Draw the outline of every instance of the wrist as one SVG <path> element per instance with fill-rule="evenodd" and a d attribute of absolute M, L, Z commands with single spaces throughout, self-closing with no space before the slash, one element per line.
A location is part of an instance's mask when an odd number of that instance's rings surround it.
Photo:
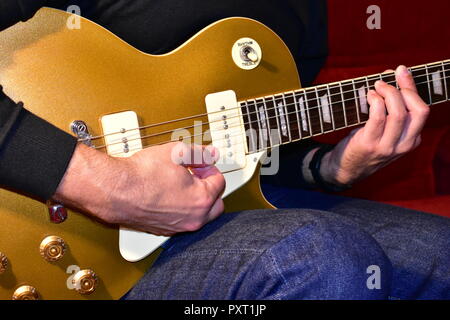
<path fill-rule="evenodd" d="M 119 170 L 113 168 L 117 160 L 103 153 L 79 143 L 74 152 L 67 169 L 52 199 L 65 205 L 77 208 L 98 215 L 107 202 L 112 192 L 111 188 L 117 183 L 115 175 Z M 107 221 L 106 217 L 100 217 Z"/>
<path fill-rule="evenodd" d="M 322 179 L 326 182 L 330 184 L 336 185 L 340 185 L 343 184 L 339 182 L 337 178 L 338 174 L 337 174 L 339 169 L 335 163 L 334 163 L 332 155 L 332 151 L 328 151 L 323 157 L 321 161 L 320 172 Z"/>
<path fill-rule="evenodd" d="M 331 192 L 340 192 L 350 188 L 352 186 L 348 183 L 344 183 L 338 180 L 339 166 L 336 162 L 336 157 L 334 154 L 335 146 L 333 145 L 324 144 L 320 147 L 312 151 L 309 157 L 310 159 L 308 166 L 310 178 L 316 187 Z"/>

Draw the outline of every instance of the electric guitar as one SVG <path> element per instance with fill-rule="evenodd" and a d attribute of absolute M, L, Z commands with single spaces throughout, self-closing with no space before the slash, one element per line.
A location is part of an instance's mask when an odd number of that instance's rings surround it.
<path fill-rule="evenodd" d="M 23 101 L 27 109 L 60 128 L 78 137 L 81 142 L 112 156 L 126 157 L 144 148 L 180 139 L 194 143 L 208 140 L 220 150 L 221 158 L 217 165 L 226 178 L 225 203 L 227 212 L 273 207 L 262 195 L 259 183 L 261 163 L 270 148 L 367 122 L 369 111 L 366 94 L 379 78 L 394 85 L 396 79 L 391 72 L 302 89 L 294 60 L 286 45 L 275 33 L 259 22 L 245 18 L 229 18 L 210 25 L 177 49 L 165 55 L 155 56 L 140 52 L 100 26 L 83 18 L 79 29 L 68 28 L 67 21 L 71 16 L 66 12 L 45 8 L 28 22 L 18 24 L 0 33 L 0 81 L 6 94 L 16 101 Z M 0 299 L 117 299 L 129 290 L 152 264 L 160 251 L 159 247 L 167 238 L 103 224 L 57 203 L 43 203 L 2 188 L 0 195 Z M 450 60 L 410 68 L 421 96 L 430 104 L 448 101 L 450 85 Z"/>

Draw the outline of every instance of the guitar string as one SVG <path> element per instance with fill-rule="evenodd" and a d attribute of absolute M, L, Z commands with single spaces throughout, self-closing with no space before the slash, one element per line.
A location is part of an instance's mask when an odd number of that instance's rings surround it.
<path fill-rule="evenodd" d="M 96 140 L 108 136 L 116 134 L 128 132 L 128 131 L 143 130 L 149 128 L 168 124 L 183 121 L 189 120 L 219 113 L 223 112 L 225 111 L 216 111 L 214 112 L 201 114 L 159 123 L 144 126 L 132 129 L 129 129 L 107 134 L 84 138 L 79 139 L 80 142 L 87 140 Z M 298 95 L 298 91 L 305 91 L 300 94 L 307 94 L 311 92 L 306 92 L 307 90 L 311 91 L 322 90 L 324 89 L 315 89 L 321 87 L 329 87 L 333 84 L 328 84 L 326 85 L 320 85 L 316 87 L 313 87 L 287 92 L 282 93 L 282 95 L 293 93 Z M 449 77 L 443 77 L 436 79 L 428 80 L 424 82 L 419 83 L 415 84 L 417 85 L 428 83 L 437 80 L 441 80 L 449 78 Z M 354 81 L 369 81 L 368 80 L 345 80 L 341 82 L 341 88 L 343 82 L 348 81 L 352 82 L 343 86 L 349 85 L 353 86 Z M 354 90 L 342 91 L 342 94 L 352 93 L 356 93 L 356 87 Z M 421 77 L 427 77 L 427 75 L 425 74 L 414 77 L 414 79 Z M 396 80 L 392 81 L 388 81 L 385 83 L 392 84 L 396 84 Z M 241 108 L 242 107 L 237 107 L 226 110 L 229 111 Z M 178 130 L 183 129 L 188 129 L 196 126 L 192 126 L 190 127 L 182 128 L 178 128 Z M 246 101 L 254 100 L 258 100 L 263 98 L 261 96 L 260 98 L 250 99 Z M 336 96 L 341 95 L 341 93 L 337 93 L 329 96 Z M 216 120 L 210 123 L 222 121 L 220 120 Z M 357 89 L 365 88 L 364 89 L 368 88 L 364 85 L 363 87 Z M 392 76 L 395 74 L 384 74 Z M 378 77 L 383 74 L 378 74 L 377 77 Z"/>
<path fill-rule="evenodd" d="M 292 142 L 298 141 L 316 136 L 334 132 L 338 130 L 354 127 L 365 123 L 369 119 L 365 120 L 358 120 L 358 122 L 352 124 L 337 128 L 336 127 L 327 131 L 321 131 L 325 128 L 321 126 L 320 131 L 315 134 L 313 128 L 309 126 L 307 131 L 301 129 L 302 126 L 300 126 L 297 120 L 289 121 L 288 124 L 297 124 L 297 130 L 299 133 L 299 138 L 295 139 L 289 138 L 289 141 L 288 141 L 273 145 L 272 144 L 271 140 L 261 138 L 263 135 L 262 130 L 258 130 L 258 132 L 256 135 L 256 139 L 259 143 L 262 140 L 268 141 L 271 145 L 270 148 L 286 144 Z M 247 136 L 251 140 L 246 134 L 240 132 L 234 135 L 230 135 L 228 138 L 224 138 L 215 140 L 215 143 L 229 140 L 231 138 L 238 137 L 242 137 L 241 142 L 232 144 L 226 146 L 229 147 L 236 146 L 245 143 Z M 137 151 L 171 142 L 175 142 L 171 140 L 161 142 L 147 145 L 143 148 L 139 147 L 130 150 L 127 152 Z M 274 128 L 267 128 L 263 131 L 273 130 L 277 131 L 281 142 L 282 140 L 281 135 L 280 128 L 272 129 Z M 348 113 L 356 118 L 359 113 L 357 110 L 356 112 Z M 119 155 L 125 153 L 122 151 L 120 152 L 112 153 L 111 156 Z M 252 152 L 247 153 L 249 154 L 256 153 L 262 151 L 260 148 Z M 203 135 L 201 134 L 190 136 L 185 138 L 189 139 L 198 136 Z M 448 100 L 442 101 L 436 103 L 436 104 L 448 101 Z M 309 117 L 312 119 L 316 119 L 319 117 Z M 257 132 L 254 128 L 252 132 Z M 259 122 L 260 121 L 255 121 L 252 123 Z M 304 135 L 305 131 L 308 134 Z"/>
<path fill-rule="evenodd" d="M 80 143 L 86 140 L 96 140 L 100 138 L 116 134 L 128 132 L 128 131 L 143 130 L 148 128 L 177 122 L 184 121 L 197 118 L 202 117 L 213 114 L 222 112 L 224 111 L 216 111 L 214 112 L 201 114 L 173 120 L 165 122 L 144 126 L 137 128 L 133 129 L 123 130 L 113 133 L 91 137 L 88 137 L 79 139 Z M 315 88 L 322 87 L 327 87 L 327 91 L 332 84 L 330 85 L 323 85 L 316 87 L 300 89 L 305 92 L 301 94 L 310 94 L 305 90 L 313 91 L 324 90 L 324 88 L 318 89 Z M 441 78 L 429 80 L 415 84 L 418 85 L 428 83 L 432 81 L 439 80 L 447 79 L 449 77 L 441 77 Z M 368 80 L 348 80 L 353 82 L 347 85 L 351 85 L 360 84 L 355 81 L 362 81 L 367 82 Z M 343 94 L 356 92 L 356 87 L 354 90 L 344 91 L 341 90 Z M 194 128 L 196 125 L 188 127 L 182 128 L 178 128 L 178 130 L 183 129 L 187 129 Z M 339 93 L 334 94 L 330 94 L 329 97 L 341 95 L 340 91 Z M 396 84 L 396 80 L 390 82 L 388 81 L 385 83 L 392 84 Z M 371 87 L 366 87 L 366 84 L 357 89 L 365 88 L 364 89 Z M 259 100 L 263 98 L 248 99 L 247 101 L 254 100 Z M 236 109 L 238 109 L 241 107 L 237 107 L 226 110 L 229 111 Z M 422 77 L 426 77 L 428 75 L 421 75 L 414 78 Z M 283 98 L 285 94 L 289 94 L 292 92 L 286 92 L 282 94 Z M 216 122 L 220 122 L 221 120 L 210 121 L 210 123 Z M 292 91 L 294 95 L 299 93 Z M 381 74 L 376 77 L 383 75 Z M 337 88 L 332 89 L 338 89 Z M 240 117 L 239 116 L 234 117 Z"/>
<path fill-rule="evenodd" d="M 224 120 L 217 120 L 209 122 L 201 122 L 203 123 L 182 128 L 178 128 L 173 130 L 169 130 L 139 137 L 132 139 L 126 139 L 127 143 L 132 141 L 150 138 L 172 133 L 178 130 L 185 130 L 197 127 L 202 127 L 210 124 L 216 122 L 221 122 Z M 329 103 L 328 106 L 331 107 L 337 104 L 345 104 L 345 102 L 358 100 L 359 97 L 355 95 L 354 98 L 346 99 Z M 96 149 L 102 149 L 113 145 L 125 143 L 121 137 L 117 142 L 112 142 L 108 144 L 103 145 L 94 147 Z M 318 110 L 322 108 L 323 110 L 323 106 L 319 105 L 309 108 L 304 107 L 304 110 L 299 110 L 306 113 Z M 308 117 L 312 120 L 322 119 L 324 117 L 319 116 L 315 116 Z M 287 116 L 299 113 L 298 109 L 298 111 L 288 112 L 283 115 Z M 258 110 L 250 112 L 246 115 L 250 119 L 250 115 L 254 115 L 258 113 Z M 285 107 L 292 106 L 298 104 L 297 102 L 287 104 L 283 104 L 283 108 Z M 244 122 L 243 125 L 249 125 L 260 121 L 256 120 L 254 121 Z M 266 117 L 265 120 L 276 119 L 280 117 L 276 115 L 271 117 Z M 278 107 L 276 106 L 272 108 L 265 109 L 263 110 L 270 111 L 275 111 Z M 204 134 L 200 134 L 192 135 L 185 138 L 191 138 Z M 242 125 L 240 123 L 239 125 L 228 127 L 228 129 L 239 127 Z M 235 118 L 240 118 L 241 114 L 233 117 L 228 118 L 227 120 Z M 366 89 L 370 87 L 365 86 L 360 88 Z M 422 83 L 418 83 L 417 85 L 426 83 L 430 82 L 424 82 Z M 345 110 L 347 115 L 350 110 Z M 255 109 L 256 109 L 256 102 L 254 105 Z M 82 138 L 78 141 L 84 141 Z M 314 100 L 320 99 L 319 98 L 312 99 Z M 289 122 L 290 124 L 294 122 Z M 313 102 L 315 103 L 319 101 Z M 439 79 L 442 80 L 443 78 Z M 366 97 L 367 100 L 367 94 Z"/>
<path fill-rule="evenodd" d="M 166 134 L 172 133 L 177 130 L 168 130 L 168 131 L 157 133 L 136 138 L 132 139 L 127 139 L 126 143 L 127 142 L 138 140 L 146 139 Z M 360 112 L 359 111 L 357 102 L 353 107 L 358 111 L 353 113 L 349 110 L 345 110 L 346 115 L 351 115 L 359 117 Z M 125 143 L 123 140 L 104 145 L 95 147 L 97 149 L 101 149 L 113 145 Z M 357 97 L 349 99 L 338 101 L 327 105 L 331 106 L 335 104 L 342 104 L 344 108 L 344 101 L 356 101 Z M 323 115 L 318 114 L 314 116 L 308 115 L 308 118 L 314 121 L 320 118 L 322 124 Z M 307 109 L 304 109 L 305 113 L 309 113 L 309 111 L 317 110 L 324 107 L 320 106 Z M 255 121 L 244 122 L 244 125 L 249 125 L 254 123 L 258 123 L 263 120 L 253 120 Z M 271 117 L 265 117 L 264 122 L 268 122 L 268 120 L 273 119 L 280 118 L 276 115 Z M 198 136 L 203 135 L 203 133 L 192 135 L 183 138 L 187 139 L 194 138 Z M 298 110 L 284 114 L 287 115 L 298 114 Z M 241 127 L 241 124 L 229 127 L 228 129 Z M 296 120 L 287 122 L 290 124 L 295 123 L 299 123 Z M 435 103 L 435 104 L 448 101 L 446 100 L 442 100 Z M 206 122 L 201 124 L 201 126 L 208 125 L 208 123 Z M 168 140 L 164 143 L 173 142 L 173 140 Z M 228 138 L 223 138 L 220 140 L 228 140 Z M 257 111 L 250 113 L 253 114 L 257 113 Z M 159 143 L 154 145 L 164 144 L 163 143 Z M 334 121 L 330 124 L 333 125 Z M 308 119 L 304 119 L 308 121 Z M 333 115 L 334 117 L 334 110 Z M 331 118 L 331 112 L 330 115 Z"/>
<path fill-rule="evenodd" d="M 145 129 L 177 122 L 198 118 L 223 112 L 224 111 L 214 111 L 216 112 L 206 113 L 200 114 L 178 119 L 173 120 L 139 127 L 132 129 L 128 129 L 124 131 L 119 131 L 102 135 L 79 139 L 78 141 L 82 142 L 86 140 L 96 140 L 108 136 L 125 132 Z M 429 80 L 429 74 L 425 74 L 421 75 L 413 76 L 413 80 L 420 77 L 427 77 L 427 81 L 421 83 L 415 84 L 417 85 L 431 82 L 436 80 L 440 80 L 449 78 L 445 73 L 450 70 L 445 69 L 447 62 L 439 62 L 437 63 L 423 66 L 416 69 L 413 71 L 426 71 L 430 68 L 438 67 L 442 65 L 442 70 L 439 70 L 439 72 L 443 72 L 444 76 L 437 79 L 433 79 Z M 365 79 L 361 79 L 359 78 L 335 82 L 340 84 L 342 90 L 343 82 L 349 82 L 349 84 L 343 84 L 346 85 L 353 85 L 353 83 L 363 81 L 365 82 L 369 80 L 369 78 L 376 77 L 380 77 L 380 78 L 388 76 L 395 76 L 395 73 L 391 72 L 389 73 L 383 73 L 371 75 L 365 77 L 361 77 Z M 327 84 L 320 85 L 313 87 L 304 88 L 297 90 L 291 92 L 297 93 L 300 91 L 304 91 L 303 95 L 307 90 L 311 91 L 322 90 L 325 88 L 328 88 L 335 83 Z M 348 91 L 342 91 L 343 94 L 354 92 L 357 90 L 350 90 Z M 395 81 L 385 81 L 389 84 L 394 84 L 397 82 Z M 238 109 L 241 107 L 236 107 L 226 110 L 229 111 L 236 109 Z M 342 93 L 337 93 L 332 95 L 339 95 Z M 413 67 L 408 69 L 411 70 L 417 67 Z M 284 94 L 289 92 L 281 93 L 279 94 Z M 260 100 L 262 98 L 255 98 Z M 365 86 L 360 88 L 366 88 Z M 248 100 L 254 100 L 253 98 Z"/>

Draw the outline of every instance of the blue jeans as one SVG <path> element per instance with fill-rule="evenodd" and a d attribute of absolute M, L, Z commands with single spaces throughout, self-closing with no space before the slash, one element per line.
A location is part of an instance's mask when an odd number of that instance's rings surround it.
<path fill-rule="evenodd" d="M 127 295 L 125 299 L 450 299 L 450 219 L 378 203 L 295 189 L 267 186 L 263 187 L 266 195 L 278 208 L 294 208 L 298 209 L 258 210 L 225 214 L 196 232 L 178 235 L 172 238 L 154 265 Z"/>

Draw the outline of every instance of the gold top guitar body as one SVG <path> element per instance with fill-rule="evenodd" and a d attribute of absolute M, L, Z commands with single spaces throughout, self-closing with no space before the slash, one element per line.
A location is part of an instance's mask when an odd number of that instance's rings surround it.
<path fill-rule="evenodd" d="M 211 93 L 233 90 L 238 98 L 242 100 L 300 88 L 300 82 L 295 63 L 287 47 L 277 35 L 260 23 L 246 18 L 231 18 L 220 21 L 204 29 L 175 51 L 164 55 L 154 56 L 140 52 L 95 23 L 82 18 L 80 29 L 67 28 L 69 14 L 57 10 L 44 8 L 30 21 L 18 24 L 0 33 L 0 81 L 6 94 L 16 101 L 23 101 L 27 109 L 63 130 L 73 133 L 70 127 L 73 121 L 82 120 L 88 127 L 90 136 L 98 136 L 106 133 L 101 121 L 103 116 L 133 110 L 140 125 L 168 123 L 157 127 L 149 127 L 141 132 L 143 147 L 171 140 L 171 134 L 156 135 L 157 133 L 187 127 L 194 136 L 192 116 L 206 114 L 205 97 Z M 42 299 L 117 299 L 129 290 L 152 264 L 159 250 L 137 262 L 125 261 L 119 250 L 119 229 L 99 223 L 80 213 L 69 211 L 67 220 L 57 225 L 49 221 L 49 208 L 46 204 L 6 190 L 0 190 L 0 252 L 8 259 L 0 278 L 0 299 L 11 299 L 14 293 L 18 296 L 37 295 Z M 260 192 L 258 171 L 260 154 L 254 159 L 247 157 L 238 170 L 247 172 L 241 182 L 234 182 L 234 189 L 226 199 L 226 211 L 272 207 Z M 232 56 L 233 46 L 242 38 L 255 39 L 261 49 L 257 68 L 246 68 L 251 62 L 238 66 Z M 41 254 L 42 241 L 51 235 L 64 240 L 66 247 L 65 255 L 57 261 L 49 262 Z M 88 295 L 79 293 L 74 286 L 78 270 L 94 270 L 98 280 L 96 290 Z M 100 146 L 108 143 L 100 138 L 93 145 Z M 208 116 L 194 119 L 208 123 Z M 174 124 L 169 121 L 187 118 Z M 255 58 L 250 51 L 249 61 Z M 89 287 L 89 282 L 80 283 Z"/>

